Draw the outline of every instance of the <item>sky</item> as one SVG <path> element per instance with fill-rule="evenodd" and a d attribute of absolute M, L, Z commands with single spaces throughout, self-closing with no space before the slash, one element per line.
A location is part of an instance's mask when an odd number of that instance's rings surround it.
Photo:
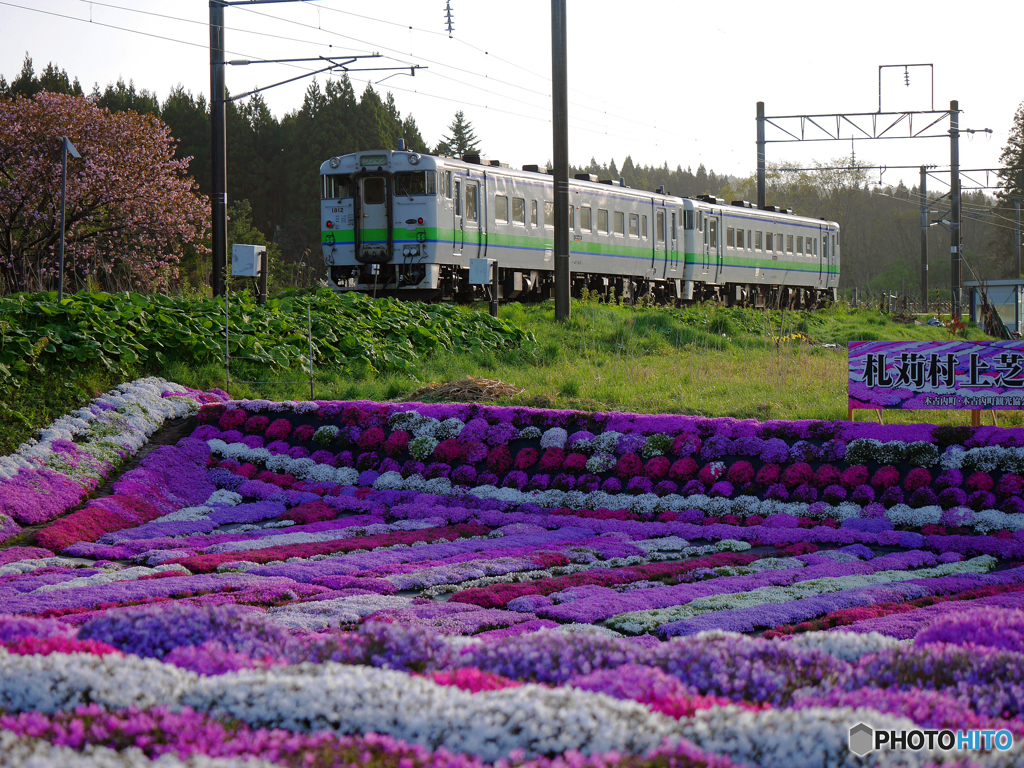
<path fill-rule="evenodd" d="M 1018 76 L 1019 51 L 992 33 L 995 28 L 1020 28 L 1024 5 L 1020 0 L 945 1 L 860 0 L 856 3 L 744 0 L 713 4 L 676 0 L 567 0 L 570 162 L 577 165 L 631 156 L 637 164 L 699 167 L 745 178 L 756 165 L 756 103 L 764 100 L 768 116 L 863 112 L 879 110 L 879 65 L 934 64 L 910 69 L 908 87 L 901 68 L 883 70 L 881 89 L 883 111 L 932 110 L 932 71 L 935 109 L 948 109 L 951 98 L 959 100 L 961 128 L 992 129 L 993 133 L 964 134 L 959 142 L 962 168 L 996 168 L 1023 93 Z M 357 94 L 371 81 L 382 94 L 391 91 L 403 116 L 412 113 L 429 145 L 441 139 L 458 108 L 471 120 L 485 154 L 515 167 L 551 159 L 551 14 L 548 0 L 450 0 L 454 21 L 452 37 L 445 31 L 445 0 L 385 0 L 357 3 L 346 0 L 310 0 L 225 8 L 227 58 L 248 60 L 379 54 L 381 58 L 358 60 L 352 68 L 421 65 L 414 78 L 406 72 L 352 72 Z M 86 91 L 123 78 L 164 98 L 175 85 L 209 96 L 209 12 L 207 0 L 108 0 L 0 0 L 0 25 L 6 41 L 0 50 L 0 72 L 11 81 L 28 51 L 38 72 L 50 61 L 79 78 Z M 882 183 L 916 185 L 920 163 L 949 168 L 951 143 L 947 138 L 854 142 L 856 160 L 888 167 L 870 174 Z M 227 86 L 236 95 L 327 66 L 314 61 L 227 67 Z M 766 160 L 808 166 L 851 156 L 848 125 L 840 142 L 768 143 Z M 277 117 L 300 107 L 308 78 L 265 91 L 264 98 Z M 963 182 L 997 183 L 980 172 Z M 785 138 L 769 125 L 768 138 Z M 945 120 L 930 132 L 949 130 Z"/>

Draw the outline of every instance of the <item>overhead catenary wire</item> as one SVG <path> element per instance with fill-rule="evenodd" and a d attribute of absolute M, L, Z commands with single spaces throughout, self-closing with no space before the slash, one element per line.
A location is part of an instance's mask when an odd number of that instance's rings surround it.
<path fill-rule="evenodd" d="M 292 19 L 284 18 L 243 6 L 233 6 L 240 10 L 279 22 L 287 23 L 328 33 L 347 40 L 358 40 L 354 37 L 321 27 L 317 27 Z M 517 84 L 490 78 L 475 71 L 436 60 L 424 57 L 418 57 L 423 61 L 444 68 L 450 69 L 477 77 L 486 77 L 490 80 L 515 88 L 527 91 L 550 98 L 550 94 L 544 94 Z M 651 124 L 628 117 L 623 116 L 617 118 L 625 121 L 650 128 Z M 569 102 L 574 106 L 599 112 L 603 114 L 608 114 L 607 110 L 603 110 L 574 102 Z M 387 46 L 373 44 L 379 50 L 384 50 L 403 55 L 403 51 Z M 690 138 L 677 133 L 662 131 L 683 138 Z"/>
<path fill-rule="evenodd" d="M 21 5 L 4 0 L 0 0 L 0 5 L 11 7 L 107 28 L 198 48 L 209 49 L 208 43 L 199 43 L 104 22 L 99 22 L 70 15 Z M 537 117 L 523 114 L 521 111 L 509 110 L 484 104 L 467 102 L 463 99 L 457 99 L 434 94 L 416 89 L 407 89 L 389 84 L 389 89 L 454 103 L 480 108 L 499 113 L 530 120 L 550 123 L 550 117 Z M 572 124 L 573 130 L 612 137 L 630 141 L 637 141 L 637 136 L 627 136 L 609 131 L 582 127 L 574 120 Z M 225 53 L 267 63 L 268 59 L 247 53 L 224 49 Z M 254 11 L 240 6 L 235 7 L 280 21 L 287 21 L 304 26 L 311 26 Z M 291 63 L 281 63 L 281 65 L 313 74 L 314 69 Z M 498 98 L 517 100 L 499 93 L 468 84 L 462 83 L 468 87 L 478 88 Z M 146 14 L 187 22 L 192 20 L 150 12 Z M 658 146 L 657 141 L 641 140 L 642 143 L 650 147 Z M 373 84 L 373 80 L 363 80 L 356 78 L 349 78 L 354 82 Z M 471 74 L 477 74 L 470 71 L 448 65 L 441 65 Z M 348 37 L 329 30 L 323 31 L 342 37 Z M 111 4 L 103 4 L 108 7 L 129 10 Z M 438 75 L 444 79 L 454 80 L 446 76 Z M 391 60 L 400 61 L 402 60 L 389 56 Z M 519 102 L 528 105 L 527 102 Z"/>

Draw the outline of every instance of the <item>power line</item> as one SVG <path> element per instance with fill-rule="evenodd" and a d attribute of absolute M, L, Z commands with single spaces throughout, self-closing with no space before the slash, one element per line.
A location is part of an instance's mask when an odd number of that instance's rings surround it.
<path fill-rule="evenodd" d="M 545 97 L 550 98 L 550 94 L 545 94 L 518 84 L 483 75 L 478 72 L 421 56 L 422 60 L 440 67 L 460 72 L 476 77 L 482 77 L 497 83 Z M 328 33 L 347 40 L 358 39 L 320 26 L 316 27 L 293 19 L 283 18 L 242 6 L 234 6 L 250 13 L 276 21 L 295 25 Z M 618 116 L 615 112 L 611 113 L 618 119 L 648 128 L 653 127 L 648 123 L 624 116 Z M 574 106 L 608 115 L 608 110 L 603 111 L 597 108 L 574 102 L 569 102 Z M 390 51 L 404 56 L 404 52 L 392 47 L 374 44 L 378 49 Z M 661 132 L 683 138 L 690 138 L 678 133 L 667 131 L 661 128 Z M 344 13 L 334 9 L 324 9 Z M 494 95 L 505 97 L 501 94 Z"/>
<path fill-rule="evenodd" d="M 210 46 L 206 43 L 198 43 L 135 29 L 54 12 L 20 5 L 4 0 L 0 0 L 0 5 L 21 9 L 41 14 L 79 22 L 85 24 L 107 28 L 189 46 L 208 50 Z M 224 50 L 224 53 L 250 58 L 255 60 L 266 61 L 260 57 L 237 51 Z M 285 65 L 312 72 L 313 70 L 295 65 Z"/>
<path fill-rule="evenodd" d="M 208 21 L 193 19 L 148 11 L 91 0 L 78 0 L 78 2 L 132 13 L 176 21 L 201 26 L 206 30 L 208 27 Z M 283 40 L 287 41 L 315 45 L 326 45 L 330 48 L 330 44 L 266 32 L 225 26 L 225 29 L 234 32 Z M 360 49 L 351 49 L 360 53 L 372 53 L 372 51 Z"/>

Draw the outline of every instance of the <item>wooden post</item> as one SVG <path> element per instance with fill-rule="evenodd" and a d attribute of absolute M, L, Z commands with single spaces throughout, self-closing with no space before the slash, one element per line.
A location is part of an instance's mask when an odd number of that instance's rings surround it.
<path fill-rule="evenodd" d="M 884 424 L 883 415 L 883 409 L 876 409 L 878 420 L 880 424 Z"/>
<path fill-rule="evenodd" d="M 848 408 L 848 420 L 852 422 L 855 421 L 855 409 L 851 408 Z"/>
<path fill-rule="evenodd" d="M 976 428 L 981 426 L 981 418 L 982 410 L 971 410 L 971 426 Z"/>

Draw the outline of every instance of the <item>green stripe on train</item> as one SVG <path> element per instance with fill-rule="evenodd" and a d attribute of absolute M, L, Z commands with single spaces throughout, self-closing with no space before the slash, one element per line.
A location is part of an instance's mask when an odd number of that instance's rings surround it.
<path fill-rule="evenodd" d="M 571 255 L 592 255 L 645 260 L 651 260 L 654 264 L 667 259 L 671 263 L 682 261 L 684 265 L 702 266 L 706 259 L 709 269 L 735 267 L 808 272 L 824 271 L 830 274 L 839 274 L 838 265 L 824 265 L 814 261 L 803 262 L 785 259 L 769 259 L 725 254 L 721 258 L 721 265 L 716 265 L 717 256 L 689 253 L 656 251 L 650 246 L 634 246 L 575 241 L 571 251 Z M 553 250 L 553 240 L 543 240 L 543 245 L 538 244 L 537 238 L 499 233 L 482 233 L 478 230 L 468 230 L 460 234 L 463 247 L 467 245 L 510 247 L 538 251 Z M 419 242 L 429 244 L 452 244 L 456 239 L 456 229 L 421 228 L 417 230 L 393 229 L 393 242 L 400 244 Z M 322 245 L 351 244 L 355 241 L 353 230 L 323 230 Z M 387 229 L 366 229 L 363 234 L 363 241 L 384 242 Z M 334 242 L 328 242 L 328 236 L 333 236 Z"/>

